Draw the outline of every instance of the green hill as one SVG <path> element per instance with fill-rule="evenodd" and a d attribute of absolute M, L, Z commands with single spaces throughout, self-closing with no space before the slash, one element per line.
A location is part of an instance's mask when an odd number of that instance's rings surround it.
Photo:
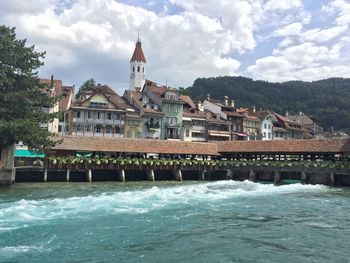
<path fill-rule="evenodd" d="M 310 82 L 296 81 L 292 81 L 281 83 L 273 83 L 265 81 L 255 81 L 251 79 L 243 77 L 218 77 L 214 78 L 199 78 L 194 82 L 193 86 L 186 89 L 180 89 L 185 93 L 189 95 L 194 99 L 205 99 L 208 93 L 212 99 L 223 99 L 224 95 L 234 99 L 237 106 L 245 106 L 250 107 L 254 106 L 258 109 L 270 109 L 282 114 L 287 111 L 291 114 L 296 114 L 300 111 L 317 118 L 322 126 L 328 130 L 332 125 L 335 129 L 346 130 L 350 131 L 350 79 L 338 78 L 334 78 Z"/>

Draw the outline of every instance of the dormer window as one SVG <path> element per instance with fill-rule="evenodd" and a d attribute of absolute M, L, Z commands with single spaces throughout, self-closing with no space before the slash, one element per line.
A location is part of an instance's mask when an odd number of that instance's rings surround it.
<path fill-rule="evenodd" d="M 148 97 L 144 96 L 143 98 L 142 96 L 142 100 L 144 104 L 150 103 L 149 102 L 149 101 Z"/>
<path fill-rule="evenodd" d="M 176 101 L 178 100 L 178 95 L 176 93 L 172 92 L 167 92 L 165 95 L 165 99 L 167 100 L 171 100 Z"/>

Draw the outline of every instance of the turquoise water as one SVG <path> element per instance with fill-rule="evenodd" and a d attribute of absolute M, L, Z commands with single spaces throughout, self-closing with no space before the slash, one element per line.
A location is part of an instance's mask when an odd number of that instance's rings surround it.
<path fill-rule="evenodd" d="M 350 190 L 298 184 L 280 186 L 266 185 L 249 182 L 222 181 L 216 182 L 180 182 L 84 183 L 27 183 L 17 184 L 9 188 L 0 188 L 0 262 L 350 262 Z"/>

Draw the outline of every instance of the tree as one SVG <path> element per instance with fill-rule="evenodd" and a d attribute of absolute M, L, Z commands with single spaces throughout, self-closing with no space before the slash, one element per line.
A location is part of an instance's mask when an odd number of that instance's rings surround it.
<path fill-rule="evenodd" d="M 80 86 L 80 87 L 78 92 L 76 96 L 76 98 L 80 98 L 78 97 L 85 91 L 93 89 L 96 85 L 96 81 L 92 78 L 91 78 L 87 80 Z"/>
<path fill-rule="evenodd" d="M 31 149 L 42 151 L 54 146 L 55 142 L 50 139 L 53 134 L 46 129 L 40 128 L 40 124 L 52 121 L 58 115 L 43 111 L 43 108 L 49 108 L 57 104 L 58 98 L 48 96 L 44 91 L 53 88 L 39 83 L 38 72 L 38 68 L 43 65 L 42 61 L 46 52 L 39 52 L 35 51 L 34 46 L 26 46 L 26 39 L 21 40 L 16 38 L 15 28 L 10 28 L 3 25 L 0 28 L 0 128 L 0 148 L 8 147 L 19 141 L 21 141 Z"/>

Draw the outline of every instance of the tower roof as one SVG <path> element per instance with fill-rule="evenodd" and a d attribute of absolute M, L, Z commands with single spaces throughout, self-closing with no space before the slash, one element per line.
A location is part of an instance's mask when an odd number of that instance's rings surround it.
<path fill-rule="evenodd" d="M 136 43 L 135 49 L 131 59 L 130 62 L 137 61 L 141 61 L 145 63 L 146 63 L 146 60 L 142 50 L 141 43 L 141 42 L 139 39 Z"/>

